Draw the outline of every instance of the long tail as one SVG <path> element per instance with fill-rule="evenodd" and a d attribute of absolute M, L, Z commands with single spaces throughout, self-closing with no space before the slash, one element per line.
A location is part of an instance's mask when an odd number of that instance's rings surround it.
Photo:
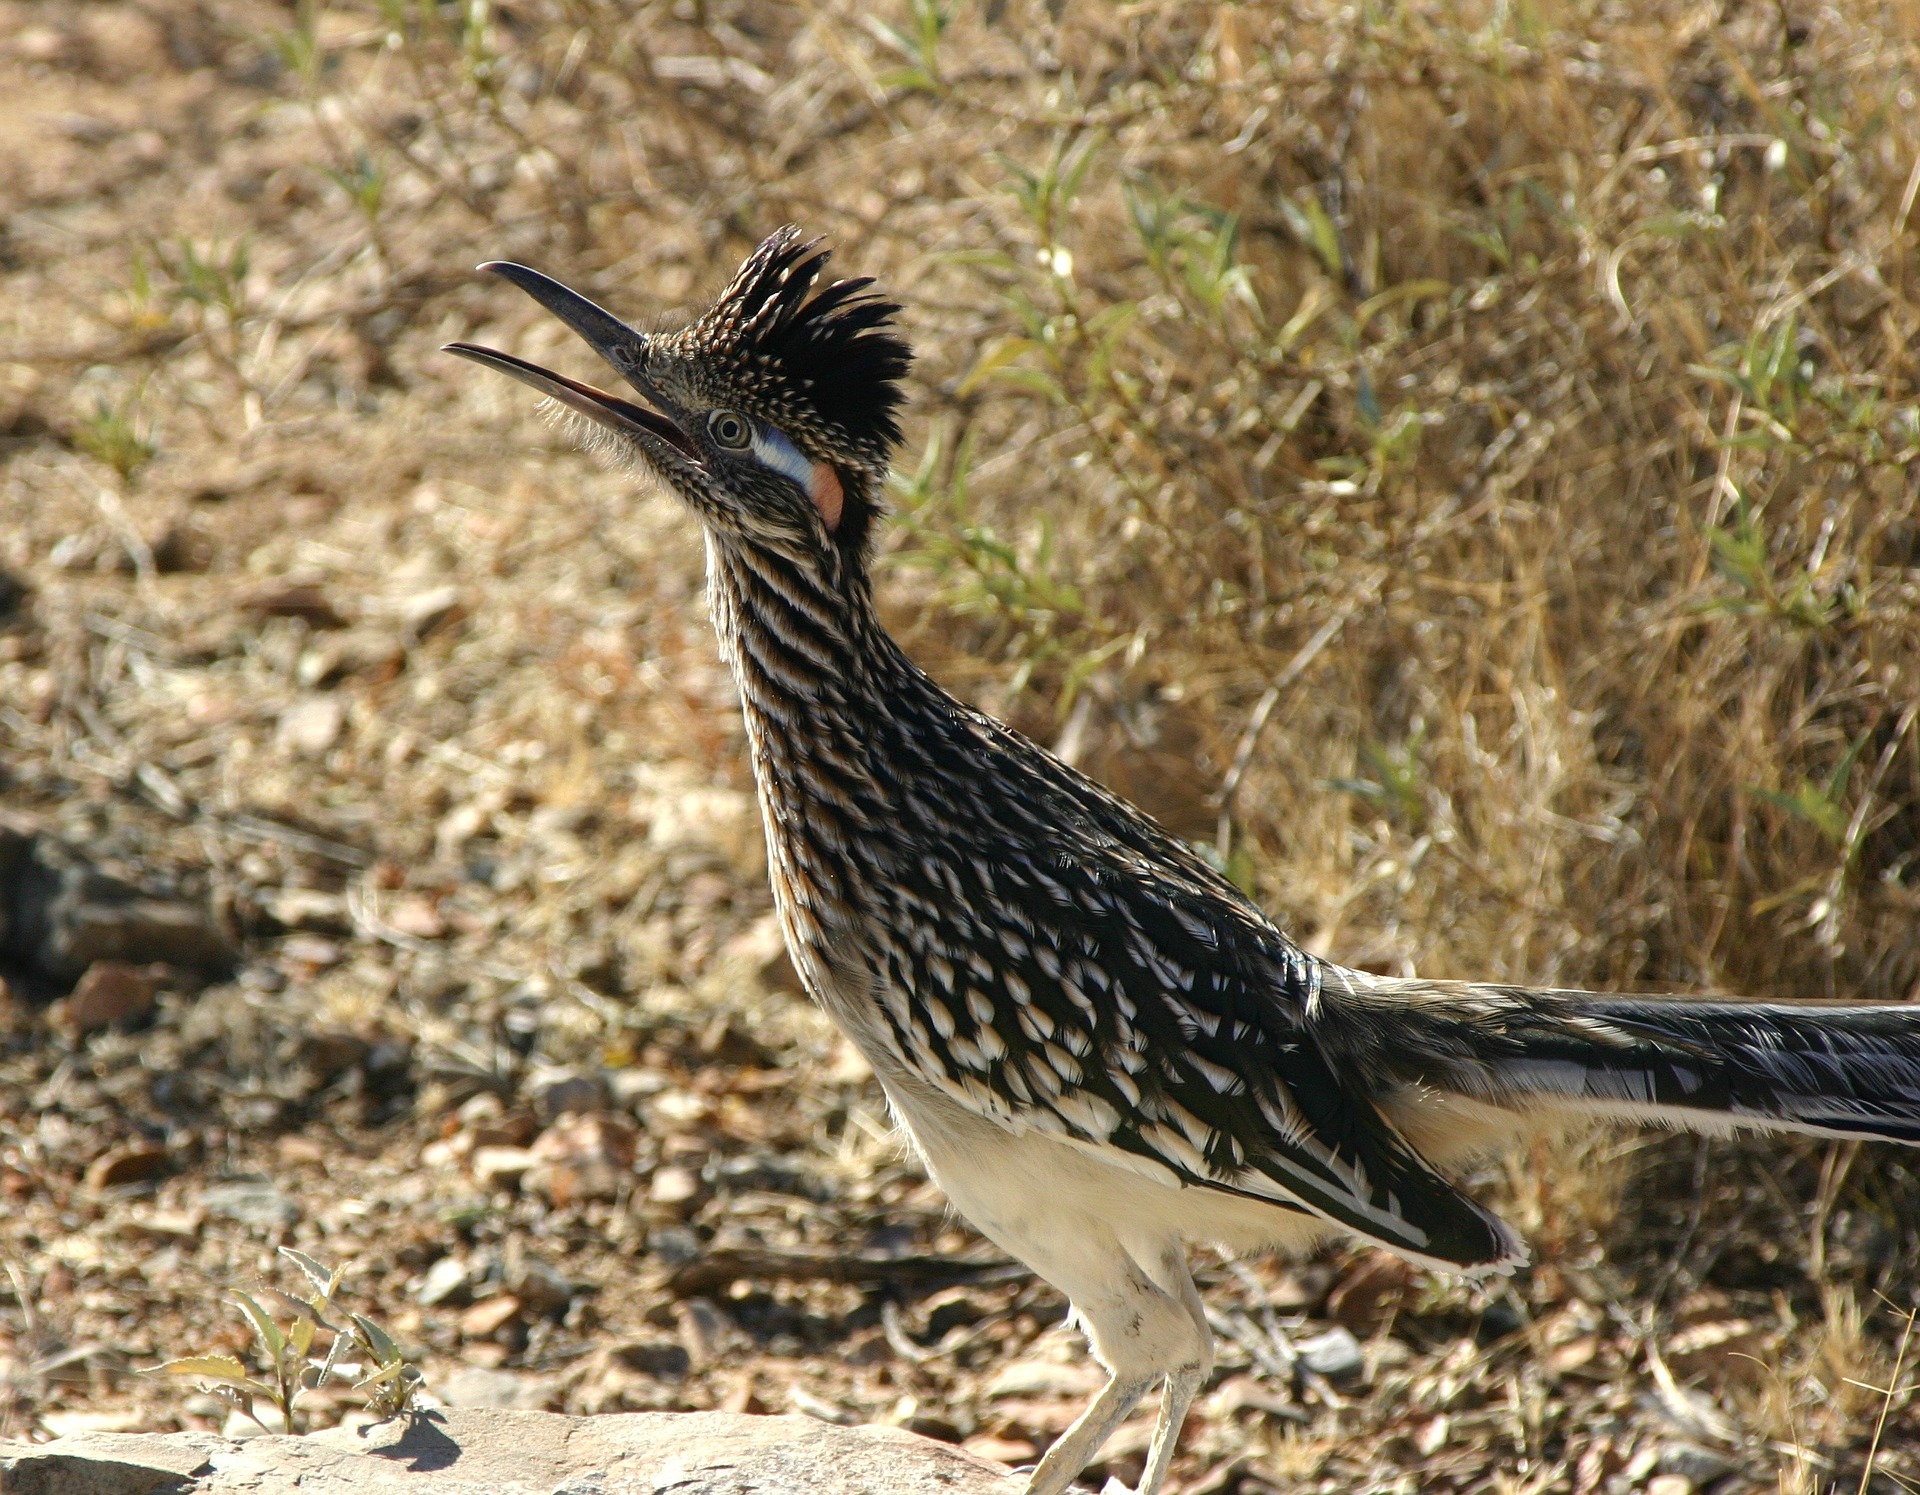
<path fill-rule="evenodd" d="M 1713 1131 L 1749 1127 L 1920 1144 L 1920 1005 L 1780 1004 L 1605 995 L 1578 991 L 1383 978 L 1326 967 L 1315 1030 L 1324 1045 L 1393 1084 L 1520 1111 L 1546 1110 Z"/>

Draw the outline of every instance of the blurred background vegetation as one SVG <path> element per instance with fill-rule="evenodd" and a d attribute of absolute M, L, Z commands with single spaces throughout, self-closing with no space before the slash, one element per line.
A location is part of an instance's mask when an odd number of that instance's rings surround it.
<path fill-rule="evenodd" d="M 882 574 L 888 616 L 935 675 L 1161 815 L 1317 951 L 1381 971 L 1763 996 L 1920 999 L 1920 220 L 1920 7 L 1908 0 L 1491 0 L 1475 3 L 727 0 L 7 4 L 0 11 L 13 138 L 0 167 L 0 796 L 125 863 L 205 893 L 278 998 L 431 1050 L 517 1054 L 642 1066 L 662 1013 L 739 1009 L 777 1044 L 826 1042 L 773 991 L 742 742 L 700 615 L 697 543 L 671 505 L 573 454 L 521 394 L 434 351 L 469 337 L 592 375 L 564 332 L 470 266 L 497 257 L 535 264 L 646 327 L 685 318 L 766 230 L 789 220 L 832 239 L 841 273 L 879 276 L 919 353 Z M 1658 1148 L 1632 1173 L 1539 1153 L 1509 1194 L 1552 1243 L 1650 1241 L 1646 1281 L 1676 1299 L 1662 1251 L 1703 1279 L 1745 1228 L 1813 1272 L 1795 1288 L 1826 1328 L 1792 1342 L 1799 1368 L 1892 1331 L 1872 1293 L 1910 1282 L 1920 1242 L 1911 1169 L 1808 1146 L 1710 1155 L 1690 1142 Z M 1828 1415 L 1841 1442 L 1859 1408 L 1783 1391 L 1772 1417 Z"/>

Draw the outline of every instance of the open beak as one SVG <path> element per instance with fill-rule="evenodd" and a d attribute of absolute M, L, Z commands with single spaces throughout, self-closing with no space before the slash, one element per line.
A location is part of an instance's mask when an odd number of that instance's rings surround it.
<path fill-rule="evenodd" d="M 648 435 L 671 445 L 691 459 L 696 454 L 681 428 L 661 412 L 566 377 L 506 353 L 465 342 L 445 344 L 442 350 L 505 373 L 619 435 Z M 489 262 L 477 267 L 509 279 L 556 315 L 649 399 L 658 399 L 635 375 L 632 369 L 644 352 L 645 336 L 560 283 L 525 266 L 506 262 Z"/>

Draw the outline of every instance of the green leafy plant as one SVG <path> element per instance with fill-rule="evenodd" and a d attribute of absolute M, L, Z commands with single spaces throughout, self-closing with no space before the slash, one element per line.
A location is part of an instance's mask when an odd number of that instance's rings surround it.
<path fill-rule="evenodd" d="M 182 235 L 172 246 L 152 244 L 152 254 L 173 283 L 172 295 L 176 301 L 223 311 L 236 320 L 242 314 L 244 285 L 251 263 L 249 244 L 244 237 L 225 247 L 213 240 L 203 248 Z"/>
<path fill-rule="evenodd" d="M 1703 606 L 1706 611 L 1771 616 L 1813 631 L 1830 626 L 1849 599 L 1843 595 L 1838 600 L 1820 596 L 1812 576 L 1803 571 L 1781 578 L 1776 575 L 1770 554 L 1769 540 L 1758 513 L 1742 498 L 1736 504 L 1728 524 L 1711 526 L 1707 530 L 1715 570 L 1736 587 L 1738 595 L 1714 599 Z"/>
<path fill-rule="evenodd" d="M 273 36 L 272 44 L 282 63 L 306 86 L 312 86 L 318 78 L 324 57 L 318 34 L 319 0 L 298 0 L 293 25 Z"/>
<path fill-rule="evenodd" d="M 869 16 L 867 22 L 870 31 L 881 43 L 904 58 L 907 65 L 881 74 L 878 80 L 882 86 L 916 92 L 939 93 L 943 87 L 939 56 L 940 42 L 952 18 L 952 8 L 938 0 L 910 0 L 910 24 L 904 30 Z"/>
<path fill-rule="evenodd" d="M 895 479 L 903 519 L 917 543 L 901 555 L 903 561 L 934 572 L 948 587 L 947 603 L 958 611 L 998 614 L 1018 623 L 1032 625 L 1083 612 L 1084 601 L 1076 589 L 1054 576 L 1055 552 L 1051 527 L 1042 520 L 1036 545 L 1028 556 L 973 514 L 967 490 L 971 445 L 963 438 L 942 482 L 942 434 L 934 432 L 912 476 Z"/>
<path fill-rule="evenodd" d="M 377 226 L 388 179 L 386 169 L 363 150 L 357 153 L 352 167 L 345 169 L 327 168 L 327 176 L 344 190 L 370 226 Z"/>
<path fill-rule="evenodd" d="M 1863 733 L 1848 749 L 1834 769 L 1821 781 L 1803 778 L 1790 792 L 1749 785 L 1746 791 L 1752 796 L 1785 811 L 1815 828 L 1823 838 L 1844 851 L 1850 859 L 1855 847 L 1849 841 L 1854 819 L 1844 801 L 1853 769 L 1871 734 Z"/>
<path fill-rule="evenodd" d="M 131 395 L 119 403 L 98 399 L 93 413 L 82 420 L 73 432 L 73 443 L 80 451 L 113 468 L 123 480 L 129 479 L 155 455 L 157 450 L 140 416 L 138 395 Z"/>
<path fill-rule="evenodd" d="M 1230 299 L 1244 304 L 1257 320 L 1261 312 L 1246 268 L 1237 256 L 1238 215 L 1192 199 L 1184 193 L 1164 193 L 1146 178 L 1137 177 L 1128 183 L 1125 194 L 1129 214 L 1151 266 L 1172 289 L 1183 290 L 1215 320 Z"/>
<path fill-rule="evenodd" d="M 236 1354 L 210 1353 L 177 1357 L 151 1369 L 150 1373 L 187 1379 L 208 1387 L 250 1418 L 267 1426 L 254 1409 L 262 1399 L 278 1412 L 283 1428 L 294 1431 L 296 1404 L 303 1391 L 318 1388 L 336 1376 L 360 1375 L 353 1388 L 366 1395 L 368 1408 L 383 1418 L 410 1411 L 424 1379 L 389 1334 L 364 1315 L 342 1312 L 336 1300 L 348 1267 L 330 1269 L 305 1253 L 283 1246 L 279 1252 L 305 1277 L 308 1293 L 303 1298 L 266 1288 L 257 1296 L 236 1290 L 234 1301 L 251 1331 L 257 1372 Z M 322 1329 L 331 1337 L 325 1355 L 315 1356 L 315 1346 Z M 361 1363 L 349 1363 L 346 1354 L 356 1350 Z"/>
<path fill-rule="evenodd" d="M 1426 735 L 1418 726 L 1403 744 L 1366 743 L 1360 749 L 1361 766 L 1370 776 L 1328 780 L 1328 787 L 1357 797 L 1418 830 L 1428 818 L 1426 777 L 1419 754 Z"/>

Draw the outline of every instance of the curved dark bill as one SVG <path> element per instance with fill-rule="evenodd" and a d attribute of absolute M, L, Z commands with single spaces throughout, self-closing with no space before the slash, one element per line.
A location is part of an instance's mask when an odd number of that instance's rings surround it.
<path fill-rule="evenodd" d="M 592 348 L 643 395 L 651 399 L 655 393 L 635 377 L 634 371 L 645 351 L 646 337 L 591 301 L 556 280 L 530 268 L 513 262 L 493 261 L 480 264 L 478 270 L 495 274 L 523 290 L 582 337 Z"/>
<path fill-rule="evenodd" d="M 505 353 L 470 343 L 457 342 L 444 345 L 442 351 L 460 356 L 513 377 L 593 421 L 620 434 L 646 434 L 668 442 L 690 457 L 695 454 L 681 430 L 660 413 Z"/>

